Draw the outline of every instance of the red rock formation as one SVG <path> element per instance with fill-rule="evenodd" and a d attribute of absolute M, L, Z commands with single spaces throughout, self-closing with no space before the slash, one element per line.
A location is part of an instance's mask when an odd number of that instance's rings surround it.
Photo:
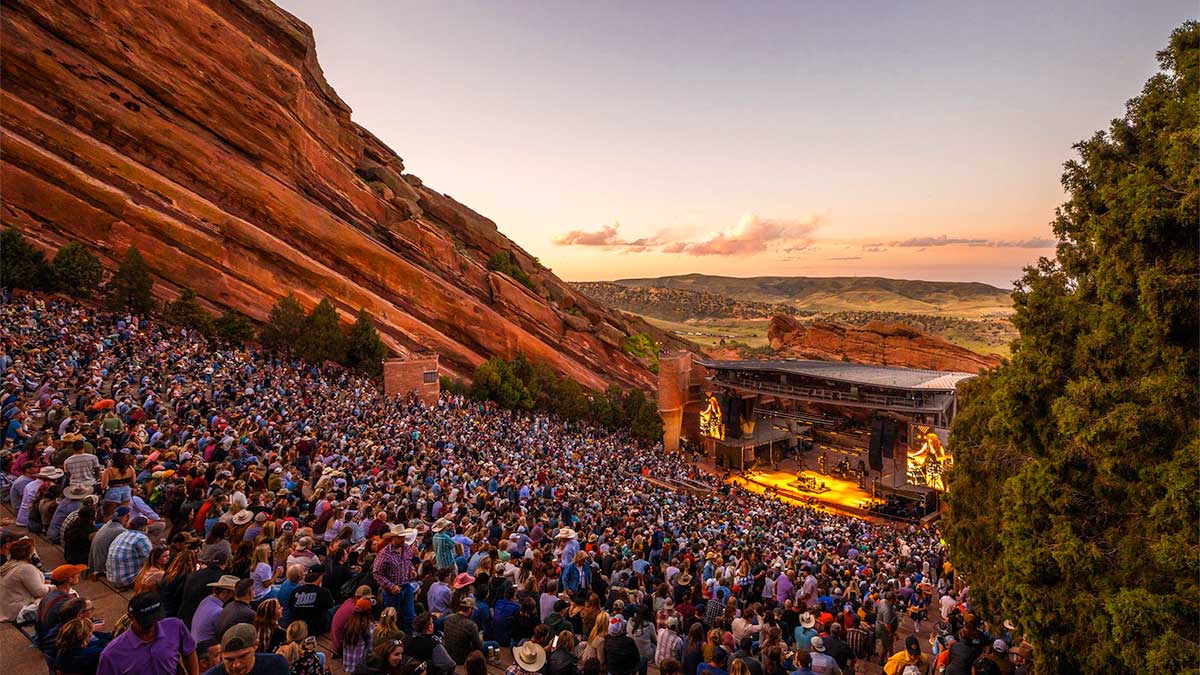
<path fill-rule="evenodd" d="M 156 293 L 171 298 L 186 284 L 213 306 L 233 308 L 261 321 L 277 298 L 292 291 L 308 306 L 328 295 L 349 322 L 360 306 L 373 314 L 389 347 L 401 354 L 430 348 L 441 354 L 442 369 L 461 376 L 487 357 L 523 352 L 594 388 L 613 381 L 651 387 L 654 375 L 619 351 L 623 336 L 652 328 L 600 307 L 565 284 L 497 230 L 496 224 L 405 172 L 402 159 L 351 118 L 351 112 L 323 78 L 309 27 L 266 0 L 160 0 L 150 3 L 67 0 L 13 0 L 4 4 L 0 45 L 3 104 L 0 113 L 0 220 L 49 250 L 79 239 L 114 268 L 132 244 L 139 248 L 158 274 Z M 486 267 L 490 255 L 506 250 L 533 281 L 533 291 Z"/>
<path fill-rule="evenodd" d="M 807 327 L 800 326 L 794 318 L 776 314 L 771 320 L 768 333 L 771 347 L 783 357 L 825 360 L 846 360 L 857 363 L 976 373 L 1000 364 L 1000 359 L 993 355 L 982 355 L 938 338 L 922 334 L 899 323 L 869 323 L 861 327 L 851 327 L 825 322 L 816 322 Z"/>

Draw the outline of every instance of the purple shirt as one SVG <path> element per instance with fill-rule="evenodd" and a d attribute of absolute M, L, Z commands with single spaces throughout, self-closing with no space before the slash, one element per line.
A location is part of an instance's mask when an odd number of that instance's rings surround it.
<path fill-rule="evenodd" d="M 791 597 L 794 590 L 794 583 L 785 575 L 781 574 L 776 580 L 775 588 L 776 594 L 776 599 L 781 605 L 787 599 Z"/>
<path fill-rule="evenodd" d="M 158 622 L 156 640 L 146 643 L 131 630 L 126 631 L 109 643 L 101 653 L 96 675 L 174 675 L 178 672 L 181 656 L 195 652 L 196 644 L 183 622 L 176 618 L 165 618 Z"/>
<path fill-rule="evenodd" d="M 193 639 L 197 642 L 220 637 L 216 635 L 217 620 L 223 609 L 223 602 L 215 596 L 210 594 L 203 599 L 196 608 L 192 621 L 191 632 Z"/>

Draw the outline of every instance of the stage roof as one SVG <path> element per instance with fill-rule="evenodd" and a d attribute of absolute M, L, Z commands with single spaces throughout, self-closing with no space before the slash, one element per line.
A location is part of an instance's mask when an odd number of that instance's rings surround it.
<path fill-rule="evenodd" d="M 976 376 L 970 373 L 928 370 L 811 360 L 712 360 L 696 359 L 696 363 L 710 369 L 795 374 L 860 385 L 924 391 L 953 391 L 958 383 Z"/>

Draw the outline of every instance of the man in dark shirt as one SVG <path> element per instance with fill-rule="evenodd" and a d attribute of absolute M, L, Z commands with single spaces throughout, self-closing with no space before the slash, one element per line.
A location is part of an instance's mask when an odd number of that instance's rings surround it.
<path fill-rule="evenodd" d="M 443 643 L 447 652 L 459 666 L 465 664 L 468 656 L 473 651 L 478 650 L 482 651 L 482 639 L 479 628 L 469 617 L 475 608 L 475 602 L 473 596 L 463 596 L 452 614 L 446 617 L 442 625 Z"/>
<path fill-rule="evenodd" d="M 205 567 L 188 576 L 183 588 L 177 616 L 183 621 L 185 625 L 190 626 L 197 608 L 203 599 L 212 593 L 212 589 L 209 584 L 218 581 L 225 573 L 225 569 L 229 561 L 227 554 L 223 551 L 216 551 L 211 556 Z"/>
<path fill-rule="evenodd" d="M 624 619 L 619 615 L 614 615 L 610 620 L 607 637 L 604 644 L 605 664 L 609 675 L 633 675 L 640 670 L 641 662 L 641 655 L 636 643 L 633 639 L 626 634 Z"/>
<path fill-rule="evenodd" d="M 824 640 L 825 649 L 825 653 L 834 659 L 838 665 L 844 672 L 848 672 L 849 665 L 855 660 L 853 651 L 845 640 L 843 639 L 845 630 L 841 624 L 835 622 L 831 625 L 829 637 Z"/>
<path fill-rule="evenodd" d="M 256 614 L 255 610 L 249 605 L 253 598 L 254 581 L 250 579 L 240 579 L 234 587 L 234 597 L 221 610 L 216 622 L 215 635 L 222 636 L 234 625 L 245 623 L 253 624 Z"/>
<path fill-rule="evenodd" d="M 331 592 L 320 584 L 324 575 L 323 566 L 315 565 L 310 567 L 304 579 L 305 583 L 295 589 L 289 602 L 289 615 L 292 621 L 303 621 L 307 624 L 310 636 L 320 636 L 329 631 L 330 609 L 335 605 Z"/>

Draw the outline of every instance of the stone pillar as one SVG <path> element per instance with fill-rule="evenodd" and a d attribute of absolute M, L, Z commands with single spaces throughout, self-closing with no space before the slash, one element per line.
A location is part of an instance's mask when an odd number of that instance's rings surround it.
<path fill-rule="evenodd" d="M 687 402 L 692 362 L 692 353 L 685 351 L 679 351 L 660 356 L 659 365 L 658 408 L 663 421 L 664 436 L 663 440 L 664 448 L 667 452 L 675 452 L 679 450 L 684 407 Z"/>
<path fill-rule="evenodd" d="M 385 360 L 383 364 L 384 389 L 387 396 L 405 395 L 415 391 L 423 402 L 430 405 L 437 402 L 440 392 L 440 383 L 437 354 L 418 354 L 405 358 L 394 358 Z"/>

